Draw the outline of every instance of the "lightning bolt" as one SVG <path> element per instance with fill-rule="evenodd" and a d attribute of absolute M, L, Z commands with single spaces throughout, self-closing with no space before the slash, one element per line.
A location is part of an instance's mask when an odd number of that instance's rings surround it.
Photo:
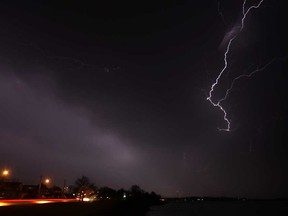
<path fill-rule="evenodd" d="M 244 0 L 242 7 L 242 14 L 241 25 L 239 31 L 231 38 L 230 38 L 224 54 L 224 66 L 218 75 L 215 81 L 212 85 L 209 92 L 209 96 L 206 98 L 213 106 L 218 108 L 219 109 L 223 112 L 223 118 L 227 125 L 226 128 L 222 129 L 218 128 L 218 130 L 222 131 L 226 131 L 229 132 L 230 130 L 231 121 L 227 118 L 227 113 L 226 111 L 221 104 L 221 102 L 222 102 L 227 98 L 230 91 L 233 87 L 235 81 L 243 77 L 250 77 L 255 73 L 259 71 L 260 71 L 260 69 L 256 69 L 256 70 L 247 75 L 241 75 L 235 78 L 232 82 L 231 86 L 227 90 L 225 96 L 221 99 L 217 101 L 213 101 L 212 98 L 212 94 L 220 79 L 223 74 L 226 70 L 228 66 L 228 62 L 227 57 L 229 53 L 232 42 L 234 41 L 244 28 L 245 20 L 248 14 L 252 9 L 256 9 L 260 7 L 260 6 L 264 0 L 260 0 L 258 4 L 256 5 L 251 6 L 246 10 L 245 11 L 246 0 Z M 264 66 L 262 69 L 264 70 L 269 64 L 268 62 L 268 65 Z"/>
<path fill-rule="evenodd" d="M 262 67 L 261 68 L 257 68 L 253 71 L 248 74 L 242 74 L 235 78 L 233 80 L 231 83 L 230 87 L 226 90 L 226 93 L 224 97 L 218 101 L 218 103 L 222 103 L 221 102 L 226 100 L 228 98 L 229 94 L 233 87 L 235 82 L 240 79 L 243 78 L 249 78 L 255 74 L 256 73 L 264 70 L 271 64 L 276 60 L 274 59 L 272 59 L 272 60 Z"/>

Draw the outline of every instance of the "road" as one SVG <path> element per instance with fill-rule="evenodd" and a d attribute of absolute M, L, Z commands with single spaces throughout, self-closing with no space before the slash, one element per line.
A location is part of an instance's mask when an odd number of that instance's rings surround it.
<path fill-rule="evenodd" d="M 49 203 L 66 202 L 75 202 L 78 200 L 74 199 L 69 199 L 65 198 L 67 199 L 11 199 L 7 200 L 3 199 L 0 200 L 0 207 L 5 206 L 17 205 L 34 204 L 44 204 Z"/>

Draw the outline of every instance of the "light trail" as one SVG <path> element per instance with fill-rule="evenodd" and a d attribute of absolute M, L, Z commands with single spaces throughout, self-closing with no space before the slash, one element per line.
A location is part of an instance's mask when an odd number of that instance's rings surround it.
<path fill-rule="evenodd" d="M 256 5 L 251 6 L 245 11 L 246 0 L 244 0 L 242 7 L 242 13 L 241 26 L 239 31 L 231 38 L 230 38 L 224 54 L 224 66 L 223 68 L 218 75 L 215 81 L 212 85 L 209 92 L 209 96 L 206 98 L 213 106 L 218 108 L 219 109 L 223 112 L 223 118 L 227 125 L 226 128 L 220 129 L 222 128 L 217 129 L 221 131 L 225 131 L 229 132 L 230 130 L 231 121 L 227 118 L 227 113 L 226 111 L 220 103 L 224 101 L 227 98 L 230 91 L 233 87 L 235 81 L 243 77 L 249 77 L 253 75 L 255 73 L 261 70 L 262 69 L 257 69 L 251 73 L 247 75 L 241 75 L 237 77 L 233 80 L 231 85 L 229 89 L 226 91 L 226 95 L 221 99 L 217 101 L 214 102 L 212 99 L 212 94 L 214 90 L 214 89 L 218 84 L 221 77 L 227 68 L 228 66 L 228 62 L 227 57 L 229 53 L 231 45 L 235 38 L 240 34 L 244 27 L 245 21 L 246 18 L 248 14 L 252 9 L 256 9 L 260 7 L 260 6 L 264 0 L 260 0 L 258 4 Z M 264 70 L 271 62 L 262 68 Z"/>
<path fill-rule="evenodd" d="M 0 207 L 16 205 L 40 204 L 56 203 L 67 202 L 77 202 L 77 200 L 73 198 L 72 199 L 66 198 L 59 198 L 57 199 L 6 199 L 0 200 Z"/>

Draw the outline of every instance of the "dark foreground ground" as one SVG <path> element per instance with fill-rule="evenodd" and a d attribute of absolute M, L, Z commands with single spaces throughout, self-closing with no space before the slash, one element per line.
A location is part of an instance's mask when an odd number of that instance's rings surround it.
<path fill-rule="evenodd" d="M 151 206 L 140 202 L 106 202 L 84 203 L 80 202 L 70 203 L 59 203 L 35 205 L 9 206 L 5 207 L 0 207 L 0 216 L 5 215 L 18 216 L 22 215 L 33 216 L 56 216 L 60 215 L 71 216 L 121 216 L 197 216 L 212 216 L 216 215 L 223 216 L 261 216 L 265 215 L 278 216 L 288 216 L 288 201 L 239 201 L 235 202 L 223 201 L 183 202 L 170 202 L 160 205 Z"/>
<path fill-rule="evenodd" d="M 100 216 L 117 216 L 121 215 L 126 216 L 144 216 L 149 209 L 148 205 L 138 202 L 125 202 L 101 201 L 103 202 L 84 203 L 86 202 L 64 203 L 59 203 L 28 205 L 10 206 L 0 207 L 0 216 L 4 215 L 19 216 L 27 215 L 28 216 L 64 216 Z"/>

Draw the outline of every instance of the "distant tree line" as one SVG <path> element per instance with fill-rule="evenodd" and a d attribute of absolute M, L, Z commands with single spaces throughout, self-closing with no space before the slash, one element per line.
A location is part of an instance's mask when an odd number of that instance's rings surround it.
<path fill-rule="evenodd" d="M 19 198 L 76 198 L 80 201 L 125 201 L 131 203 L 135 203 L 140 202 L 149 205 L 154 204 L 158 204 L 162 197 L 154 192 L 147 193 L 140 186 L 136 185 L 132 185 L 128 190 L 123 189 L 116 190 L 106 186 L 102 187 L 98 187 L 93 183 L 92 183 L 88 177 L 83 175 L 75 180 L 74 185 L 68 187 L 64 186 L 62 188 L 55 185 L 50 187 L 49 188 L 47 184 L 41 183 L 41 185 L 24 185 L 20 182 L 12 181 L 4 181 L 0 178 L 0 198 L 14 199 Z"/>
<path fill-rule="evenodd" d="M 161 199 L 160 195 L 153 192 L 148 193 L 144 191 L 141 187 L 135 184 L 131 186 L 129 190 L 122 189 L 116 190 L 106 186 L 97 188 L 94 183 L 92 183 L 88 177 L 83 175 L 83 176 L 77 179 L 76 180 L 73 186 L 71 185 L 69 193 L 65 196 L 71 196 L 71 192 L 75 196 L 76 196 L 79 201 L 85 201 L 85 199 L 91 201 L 102 201 L 106 200 L 115 201 L 124 201 L 124 200 L 132 202 L 137 202 L 139 201 L 144 202 L 150 205 L 159 203 Z"/>

